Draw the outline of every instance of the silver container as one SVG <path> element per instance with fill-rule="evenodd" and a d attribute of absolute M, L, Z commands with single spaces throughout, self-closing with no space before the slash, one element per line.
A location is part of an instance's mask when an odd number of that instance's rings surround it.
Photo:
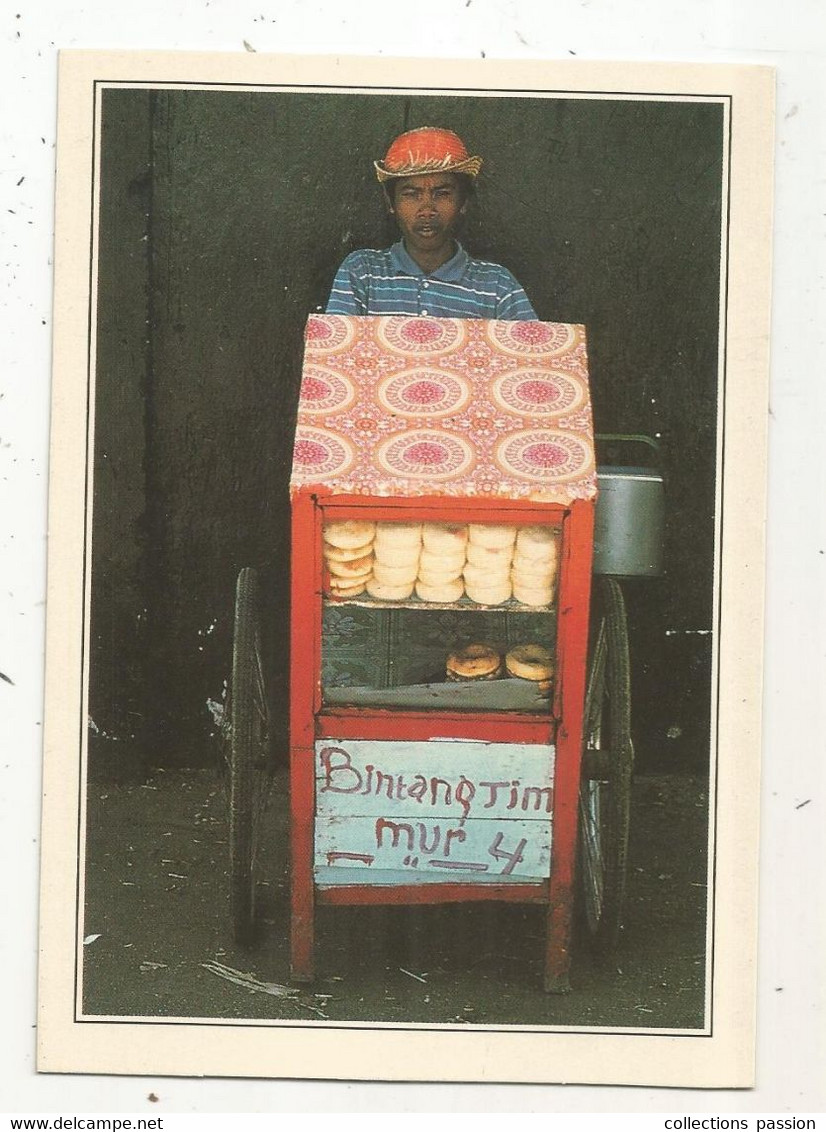
<path fill-rule="evenodd" d="M 662 573 L 662 553 L 665 511 L 663 477 L 657 469 L 648 467 L 610 465 L 597 468 L 599 495 L 596 509 L 594 543 L 594 573 L 625 577 L 655 577 Z M 613 440 L 628 439 L 637 442 L 644 439 L 612 437 Z"/>

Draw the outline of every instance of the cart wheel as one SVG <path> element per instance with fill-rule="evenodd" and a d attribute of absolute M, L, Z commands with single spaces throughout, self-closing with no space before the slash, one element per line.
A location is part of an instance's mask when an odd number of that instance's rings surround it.
<path fill-rule="evenodd" d="M 632 778 L 634 755 L 630 731 L 630 672 L 626 610 L 621 588 L 613 578 L 595 578 L 598 598 L 585 702 L 583 771 L 580 792 L 580 883 L 584 919 L 595 950 L 606 953 L 615 946 L 621 925 L 626 879 Z"/>
<path fill-rule="evenodd" d="M 229 724 L 228 728 L 230 784 L 230 903 L 233 932 L 236 941 L 243 944 L 251 942 L 254 932 L 255 908 L 255 869 L 259 830 L 267 800 L 271 776 L 269 715 L 260 626 L 258 578 L 254 569 L 246 568 L 239 573 L 236 589 L 232 674 L 228 704 Z"/>

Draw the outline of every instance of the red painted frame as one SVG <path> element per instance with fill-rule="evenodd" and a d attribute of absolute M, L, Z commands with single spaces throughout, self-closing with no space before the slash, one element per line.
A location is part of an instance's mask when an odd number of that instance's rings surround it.
<path fill-rule="evenodd" d="M 394 499 L 340 495 L 305 489 L 294 495 L 292 527 L 290 746 L 291 819 L 291 975 L 296 982 L 313 979 L 314 904 L 426 904 L 488 900 L 547 904 L 548 912 L 544 983 L 546 991 L 567 990 L 577 841 L 577 825 L 592 559 L 594 500 L 576 500 L 569 506 L 531 502 L 435 497 Z M 553 710 L 548 718 L 508 713 L 443 713 L 340 708 L 323 710 L 321 696 L 321 641 L 324 568 L 321 550 L 322 517 L 341 519 L 366 517 L 377 520 L 432 521 L 441 518 L 455 522 L 528 523 L 559 521 L 563 534 L 557 617 L 557 674 Z M 464 737 L 499 742 L 557 743 L 554 777 L 553 841 L 550 881 L 540 884 L 456 884 L 388 886 L 349 885 L 326 888 L 314 885 L 315 739 L 325 736 L 339 738 L 424 740 L 438 736 Z"/>

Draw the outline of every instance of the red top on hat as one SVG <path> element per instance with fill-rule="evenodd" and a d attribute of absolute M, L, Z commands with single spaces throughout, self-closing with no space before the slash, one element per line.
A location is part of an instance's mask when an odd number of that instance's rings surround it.
<path fill-rule="evenodd" d="M 436 127 L 421 127 L 402 134 L 393 141 L 386 154 L 383 162 L 374 162 L 378 180 L 382 182 L 392 178 L 412 176 L 436 172 L 453 172 L 477 176 L 483 160 L 477 156 L 470 156 L 463 141 L 452 131 Z"/>

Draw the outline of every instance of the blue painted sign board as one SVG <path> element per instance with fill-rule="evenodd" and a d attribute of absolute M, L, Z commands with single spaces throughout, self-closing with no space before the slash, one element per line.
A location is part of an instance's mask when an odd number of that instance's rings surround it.
<path fill-rule="evenodd" d="M 536 883 L 549 878 L 551 861 L 554 749 L 551 745 L 494 743 L 466 740 L 390 741 L 320 739 L 316 744 L 315 882 L 322 886 L 347 884 Z"/>

